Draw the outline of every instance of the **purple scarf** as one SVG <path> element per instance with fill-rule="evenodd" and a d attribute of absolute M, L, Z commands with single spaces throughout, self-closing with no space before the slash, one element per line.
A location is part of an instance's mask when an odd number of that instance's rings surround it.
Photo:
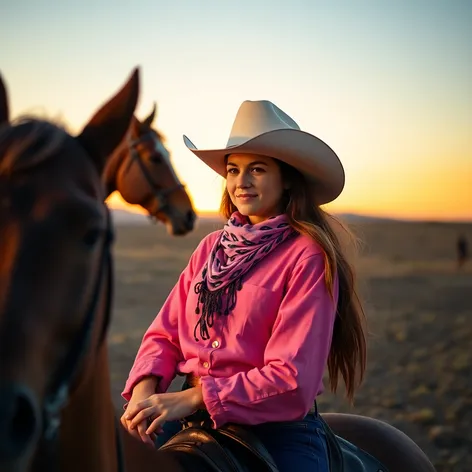
<path fill-rule="evenodd" d="M 234 308 L 236 301 L 236 292 L 242 289 L 242 277 L 263 258 L 283 242 L 296 233 L 289 224 L 286 215 L 283 214 L 253 225 L 249 224 L 247 218 L 236 211 L 231 216 L 224 228 L 219 239 L 215 242 L 202 273 L 202 281 L 195 285 L 195 293 L 199 295 L 195 313 L 201 315 L 194 329 L 194 338 L 198 341 L 196 333 L 199 327 L 202 340 L 209 339 L 209 329 L 213 326 L 215 314 L 222 315 L 228 315 Z"/>

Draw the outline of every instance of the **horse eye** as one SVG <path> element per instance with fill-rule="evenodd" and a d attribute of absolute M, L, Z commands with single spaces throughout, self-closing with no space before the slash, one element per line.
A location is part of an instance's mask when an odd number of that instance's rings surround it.
<path fill-rule="evenodd" d="M 87 232 L 83 239 L 84 244 L 89 248 L 91 248 L 97 243 L 100 238 L 102 231 L 99 229 L 92 229 L 88 231 Z"/>
<path fill-rule="evenodd" d="M 158 164 L 162 162 L 162 156 L 160 154 L 156 153 L 154 154 L 152 154 L 149 159 L 151 163 Z"/>

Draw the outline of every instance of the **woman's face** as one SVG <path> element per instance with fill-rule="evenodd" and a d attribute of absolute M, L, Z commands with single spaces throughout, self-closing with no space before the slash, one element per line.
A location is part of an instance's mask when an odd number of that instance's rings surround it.
<path fill-rule="evenodd" d="M 252 224 L 259 223 L 282 212 L 281 203 L 284 187 L 283 181 L 279 165 L 273 158 L 252 154 L 232 154 L 228 156 L 226 167 L 227 171 L 226 186 L 231 200 L 241 214 L 247 216 Z"/>

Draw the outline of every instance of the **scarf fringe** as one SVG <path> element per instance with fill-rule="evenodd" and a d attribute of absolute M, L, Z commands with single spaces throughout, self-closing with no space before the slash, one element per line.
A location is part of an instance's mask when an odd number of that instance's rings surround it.
<path fill-rule="evenodd" d="M 286 214 L 270 218 L 261 225 L 252 225 L 252 231 L 245 229 L 247 218 L 235 212 L 229 220 L 218 241 L 215 242 L 207 262 L 202 273 L 202 281 L 195 284 L 194 290 L 198 297 L 195 312 L 199 317 L 194 329 L 194 335 L 195 341 L 199 341 L 198 334 L 202 340 L 210 339 L 209 329 L 214 325 L 215 316 L 228 316 L 233 310 L 236 304 L 237 292 L 242 289 L 242 278 L 250 269 L 287 239 L 297 234 L 295 230 L 288 224 Z"/>
<path fill-rule="evenodd" d="M 206 267 L 202 273 L 203 280 L 195 285 L 194 290 L 198 297 L 197 305 L 194 312 L 200 317 L 194 328 L 194 338 L 198 343 L 197 331 L 199 328 L 201 340 L 208 340 L 210 337 L 209 330 L 214 324 L 215 315 L 221 315 L 228 316 L 234 308 L 236 303 L 236 293 L 242 289 L 242 276 L 236 279 L 221 289 L 213 291 L 209 290 L 207 284 Z M 202 308 L 200 309 L 199 304 Z"/>

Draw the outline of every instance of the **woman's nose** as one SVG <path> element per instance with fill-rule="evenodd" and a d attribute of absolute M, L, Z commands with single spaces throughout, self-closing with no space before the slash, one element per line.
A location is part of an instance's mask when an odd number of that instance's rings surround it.
<path fill-rule="evenodd" d="M 237 187 L 240 188 L 246 188 L 250 187 L 251 183 L 250 176 L 244 172 L 241 172 L 238 176 L 237 183 Z"/>

